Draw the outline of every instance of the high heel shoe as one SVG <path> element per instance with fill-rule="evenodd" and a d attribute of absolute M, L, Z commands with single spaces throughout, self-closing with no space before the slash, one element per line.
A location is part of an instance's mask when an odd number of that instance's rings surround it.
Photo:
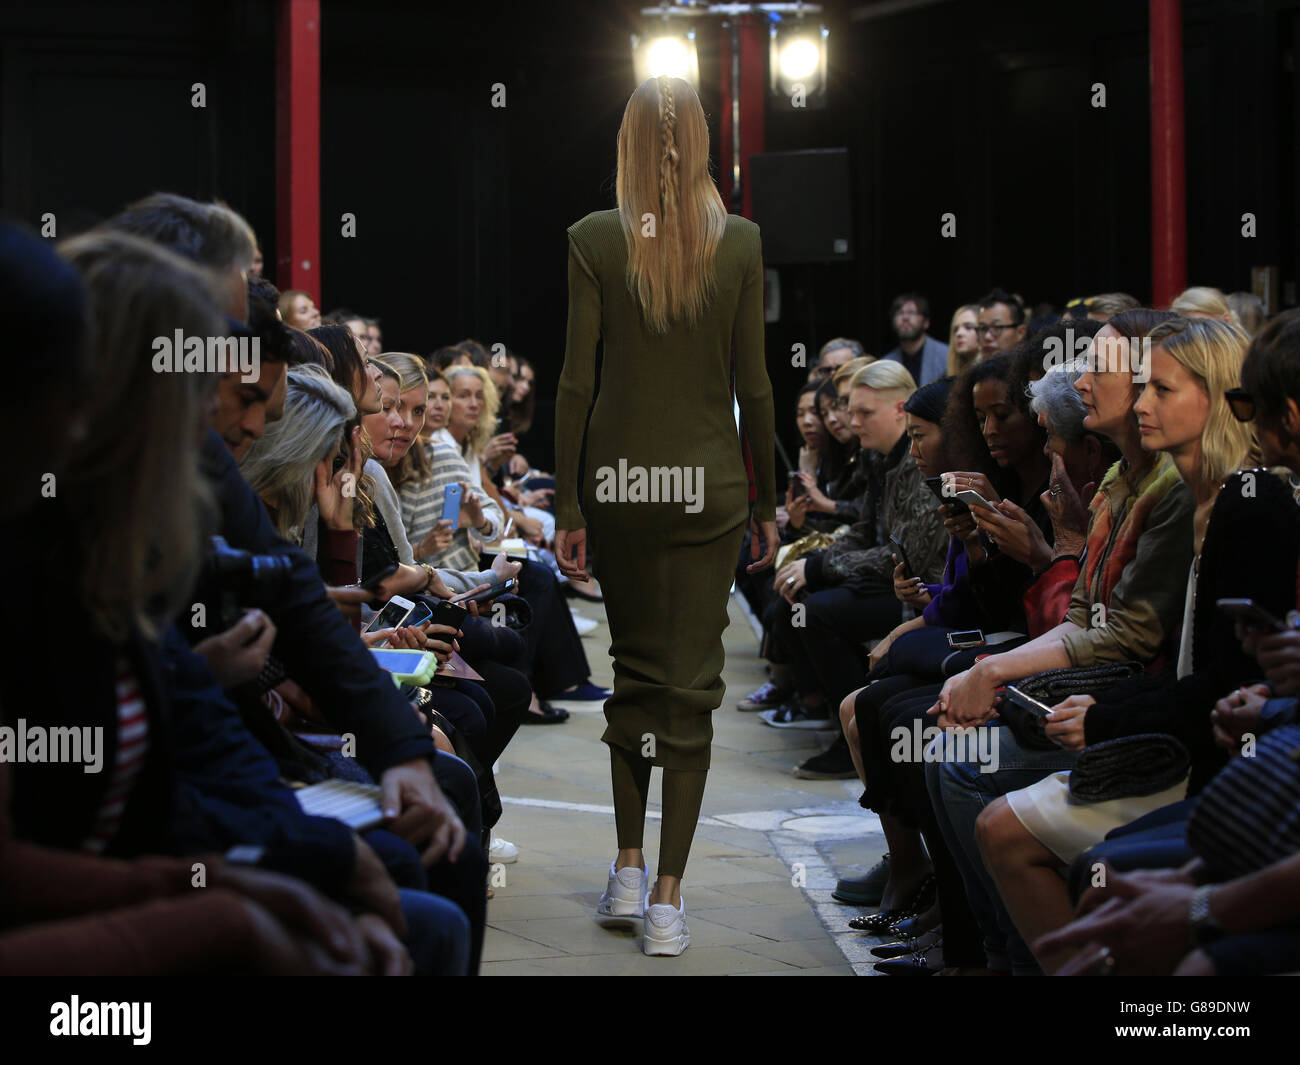
<path fill-rule="evenodd" d="M 910 900 L 900 909 L 875 913 L 854 918 L 849 921 L 849 929 L 875 935 L 881 935 L 891 930 L 895 926 L 924 912 L 934 903 L 935 881 L 932 874 L 927 876 Z"/>

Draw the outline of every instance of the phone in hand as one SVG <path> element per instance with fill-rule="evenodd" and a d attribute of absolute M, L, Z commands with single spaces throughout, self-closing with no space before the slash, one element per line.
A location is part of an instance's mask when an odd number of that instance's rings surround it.
<path fill-rule="evenodd" d="M 903 566 L 903 574 L 905 578 L 912 579 L 915 575 L 902 542 L 896 534 L 890 534 L 889 541 L 894 548 L 899 560 Z"/>
<path fill-rule="evenodd" d="M 459 631 L 461 625 L 469 614 L 468 610 L 457 603 L 443 601 L 438 603 L 432 612 L 431 620 L 433 624 L 449 626 Z"/>
<path fill-rule="evenodd" d="M 1275 633 L 1289 630 L 1289 626 L 1265 610 L 1249 598 L 1221 598 L 1216 601 L 1216 607 L 1246 627 L 1253 628 Z"/>
<path fill-rule="evenodd" d="M 403 622 L 403 626 L 417 626 L 422 625 L 431 620 L 432 616 L 432 611 L 428 605 L 422 600 L 416 600 L 413 608 L 411 612 Z"/>
<path fill-rule="evenodd" d="M 454 483 L 446 486 L 444 494 L 444 499 L 441 520 L 450 522 L 452 530 L 459 528 L 459 520 L 463 494 L 463 489 L 459 483 Z"/>
<path fill-rule="evenodd" d="M 1042 719 L 1046 719 L 1051 711 L 1050 707 L 1013 686 L 1009 685 L 1004 688 L 1005 698 L 1009 701 Z"/>
<path fill-rule="evenodd" d="M 986 641 L 981 629 L 972 630 L 957 630 L 947 634 L 947 641 L 951 649 L 967 649 L 984 646 Z"/>
<path fill-rule="evenodd" d="M 496 598 L 513 590 L 516 584 L 515 578 L 509 578 L 495 584 L 490 587 L 458 601 L 460 603 L 482 603 Z"/>
<path fill-rule="evenodd" d="M 385 629 L 403 626 L 415 607 L 415 603 L 403 597 L 394 596 L 381 610 L 377 612 L 363 628 L 362 632 L 374 632 Z M 381 647 L 388 647 L 386 640 L 377 646 Z"/>
<path fill-rule="evenodd" d="M 789 481 L 793 498 L 798 498 L 806 493 L 806 488 L 800 476 L 800 472 L 792 471 L 789 475 Z"/>
<path fill-rule="evenodd" d="M 968 511 L 968 506 L 954 495 L 946 495 L 944 491 L 944 485 L 942 476 L 936 476 L 925 479 L 925 483 L 942 505 L 948 506 L 953 515 L 964 513 Z"/>
<path fill-rule="evenodd" d="M 957 493 L 957 498 L 961 500 L 969 506 L 980 506 L 990 510 L 996 510 L 993 504 L 988 501 L 976 491 L 970 489 L 966 489 Z"/>

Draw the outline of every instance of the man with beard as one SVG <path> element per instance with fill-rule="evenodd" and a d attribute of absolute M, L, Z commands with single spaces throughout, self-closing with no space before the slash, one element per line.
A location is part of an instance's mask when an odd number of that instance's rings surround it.
<path fill-rule="evenodd" d="M 927 335 L 929 324 L 929 304 L 926 298 L 916 293 L 905 293 L 895 298 L 890 309 L 892 327 L 899 339 L 899 345 L 883 357 L 903 364 L 919 386 L 946 376 L 948 345 Z"/>

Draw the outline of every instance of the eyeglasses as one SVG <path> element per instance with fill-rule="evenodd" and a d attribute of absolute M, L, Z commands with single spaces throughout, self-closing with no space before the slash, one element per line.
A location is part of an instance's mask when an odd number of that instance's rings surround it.
<path fill-rule="evenodd" d="M 981 334 L 990 332 L 998 336 L 1004 330 L 1017 328 L 1016 324 L 993 325 L 995 324 L 983 325 L 977 324 L 975 328 L 977 333 Z"/>
<path fill-rule="evenodd" d="M 834 405 L 834 410 L 838 412 L 846 412 L 849 407 L 849 401 L 847 396 L 843 396 L 836 399 Z"/>
<path fill-rule="evenodd" d="M 1225 391 L 1224 395 L 1232 414 L 1239 422 L 1248 422 L 1253 420 L 1255 416 L 1255 401 L 1248 391 L 1241 388 L 1234 388 Z"/>

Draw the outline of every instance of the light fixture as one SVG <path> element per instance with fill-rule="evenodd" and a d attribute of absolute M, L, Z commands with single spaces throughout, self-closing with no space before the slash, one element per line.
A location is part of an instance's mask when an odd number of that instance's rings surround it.
<path fill-rule="evenodd" d="M 828 31 L 826 27 L 799 19 L 792 22 L 777 20 L 771 25 L 769 66 L 772 94 L 783 100 L 793 109 L 825 106 L 827 74 L 827 45 Z"/>
<path fill-rule="evenodd" d="M 638 83 L 661 74 L 686 80 L 698 90 L 699 86 L 699 69 L 694 28 L 676 30 L 665 23 L 642 34 L 632 34 L 631 40 L 635 73 Z"/>

